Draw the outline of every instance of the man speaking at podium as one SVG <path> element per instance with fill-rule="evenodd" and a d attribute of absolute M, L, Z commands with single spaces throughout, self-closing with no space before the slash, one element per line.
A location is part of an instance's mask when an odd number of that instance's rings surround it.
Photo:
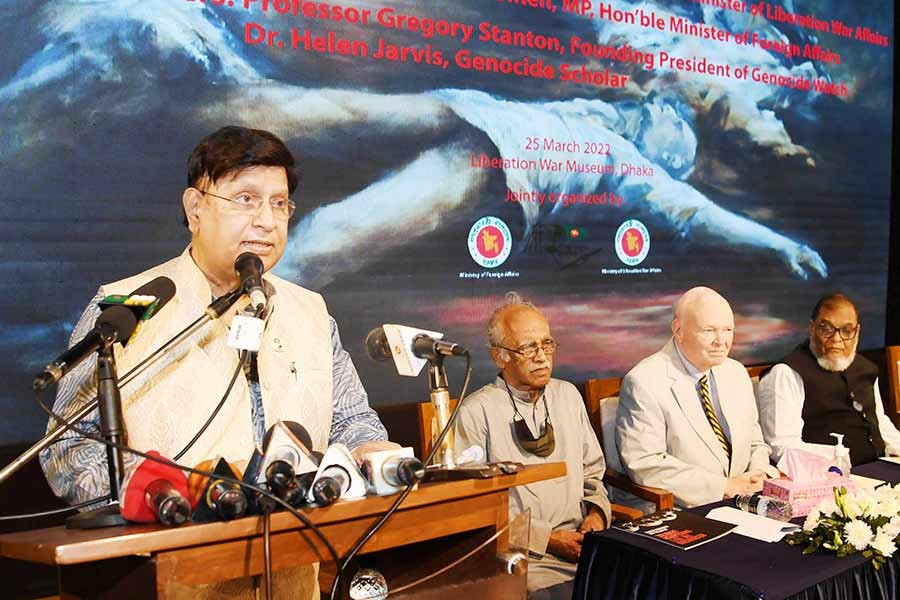
<path fill-rule="evenodd" d="M 116 354 L 119 372 L 124 373 L 200 316 L 212 300 L 241 285 L 235 271 L 235 258 L 247 251 L 258 255 L 265 269 L 265 327 L 259 348 L 236 381 L 216 419 L 179 462 L 190 466 L 220 455 L 230 462 L 247 460 L 262 443 L 267 426 L 281 419 L 299 422 L 309 431 L 315 450 L 324 450 L 329 443 L 344 443 L 357 454 L 395 446 L 371 406 L 348 353 L 342 348 L 337 327 L 321 296 L 270 274 L 285 249 L 289 221 L 295 207 L 290 197 L 298 182 L 293 156 L 281 140 L 269 132 L 232 126 L 220 129 L 203 139 L 188 158 L 188 185 L 182 197 L 185 222 L 191 234 L 190 245 L 180 256 L 132 277 L 102 286 L 80 319 L 70 339 L 75 343 L 91 329 L 100 311 L 96 303 L 108 294 L 126 294 L 160 275 L 170 278 L 176 285 L 176 297 L 142 327 L 139 336 Z M 233 309 L 180 344 L 122 390 L 122 407 L 129 445 L 142 451 L 155 450 L 170 458 L 179 452 L 204 424 L 224 394 L 239 361 L 239 352 L 228 344 L 229 324 L 247 301 L 245 296 Z M 109 490 L 105 448 L 69 432 L 41 454 L 41 463 L 53 491 L 73 504 L 105 495 Z M 67 415 L 96 396 L 97 388 L 92 361 L 85 361 L 60 382 L 54 410 Z M 81 427 L 97 430 L 99 419 L 96 412 Z M 296 588 L 282 591 L 291 598 L 303 597 Z M 126 453 L 126 466 L 135 459 Z"/>

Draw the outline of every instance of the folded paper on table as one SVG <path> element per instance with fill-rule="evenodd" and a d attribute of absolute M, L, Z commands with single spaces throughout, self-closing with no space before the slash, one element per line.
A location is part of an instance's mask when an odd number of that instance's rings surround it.
<path fill-rule="evenodd" d="M 732 532 L 766 542 L 778 542 L 787 534 L 801 529 L 799 525 L 784 522 L 743 511 L 730 507 L 725 506 L 712 509 L 706 514 L 707 518 L 738 525 Z"/>
<path fill-rule="evenodd" d="M 850 478 L 856 485 L 858 489 L 874 489 L 887 482 L 882 480 L 853 474 L 851 474 Z"/>
<path fill-rule="evenodd" d="M 794 516 L 806 516 L 821 500 L 832 497 L 834 488 L 843 487 L 849 491 L 855 490 L 857 486 L 849 477 L 841 476 L 828 471 L 831 461 L 815 454 L 796 449 L 788 449 L 782 457 L 777 466 L 788 477 L 776 479 L 766 479 L 761 493 L 788 501 L 791 505 Z"/>

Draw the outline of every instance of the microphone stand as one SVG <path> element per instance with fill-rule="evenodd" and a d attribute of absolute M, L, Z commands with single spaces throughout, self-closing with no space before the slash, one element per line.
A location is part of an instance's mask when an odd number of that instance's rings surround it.
<path fill-rule="evenodd" d="M 437 354 L 429 360 L 429 372 L 430 400 L 434 408 L 436 423 L 435 430 L 439 432 L 444 430 L 449 421 L 450 413 L 450 398 L 448 382 L 445 368 L 443 355 Z M 445 436 L 436 457 L 441 467 L 447 470 L 456 469 L 455 450 L 455 440 L 454 433 L 451 429 Z"/>
<path fill-rule="evenodd" d="M 437 481 L 488 478 L 504 474 L 499 466 L 492 464 L 483 464 L 472 466 L 458 466 L 455 457 L 455 443 L 454 430 L 449 429 L 443 439 L 441 445 L 435 456 L 436 460 L 433 465 L 426 465 L 422 482 Z M 440 432 L 446 428 L 449 422 L 451 413 L 448 379 L 444 367 L 444 355 L 435 353 L 428 358 L 429 368 L 430 399 L 434 408 L 436 424 L 435 431 Z"/>
<path fill-rule="evenodd" d="M 113 348 L 114 340 L 105 340 L 104 344 L 98 352 L 97 364 L 100 429 L 103 438 L 117 444 L 125 444 L 125 428 L 122 412 L 120 391 Z M 92 529 L 120 525 L 126 523 L 120 512 L 121 486 L 124 470 L 123 452 L 121 448 L 106 446 L 111 503 L 105 506 L 69 517 L 66 521 L 66 527 L 73 529 Z"/>
<path fill-rule="evenodd" d="M 121 388 L 134 379 L 151 366 L 170 348 L 178 345 L 192 336 L 208 322 L 221 316 L 244 294 L 241 288 L 237 288 L 212 302 L 201 316 L 172 338 L 166 342 L 123 376 L 118 382 L 117 388 Z M 8 479 L 28 462 L 34 459 L 40 452 L 54 443 L 66 430 L 65 426 L 59 425 L 32 446 L 0 470 L 0 485 Z M 71 422 L 79 422 L 96 409 L 100 403 L 99 398 L 94 398 L 83 406 L 64 418 Z"/>

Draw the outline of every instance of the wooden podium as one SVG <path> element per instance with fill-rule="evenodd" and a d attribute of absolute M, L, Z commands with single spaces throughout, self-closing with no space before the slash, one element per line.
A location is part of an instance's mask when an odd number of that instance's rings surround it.
<path fill-rule="evenodd" d="M 260 574 L 264 571 L 262 518 L 248 517 L 233 521 L 186 525 L 174 528 L 138 524 L 94 530 L 70 530 L 58 527 L 0 535 L 0 554 L 4 557 L 59 566 L 60 595 L 64 598 L 93 597 L 101 588 L 103 598 L 126 597 L 130 600 L 170 598 L 169 589 L 174 586 L 195 585 Z M 382 529 L 363 547 L 361 553 L 369 553 L 482 528 L 502 529 L 508 522 L 508 488 L 566 475 L 564 462 L 525 467 L 520 473 L 485 479 L 422 484 L 412 492 Z M 329 507 L 303 510 L 322 531 L 341 556 L 348 551 L 366 528 L 390 507 L 394 495 L 339 502 Z M 271 554 L 273 571 L 311 562 L 332 560 L 321 541 L 288 512 L 278 512 L 271 516 Z"/>

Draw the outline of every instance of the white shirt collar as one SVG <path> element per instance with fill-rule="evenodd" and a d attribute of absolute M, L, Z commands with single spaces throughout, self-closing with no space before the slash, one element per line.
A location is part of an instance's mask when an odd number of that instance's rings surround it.
<path fill-rule="evenodd" d="M 675 341 L 673 339 L 673 344 L 676 350 L 676 352 L 689 376 L 693 379 L 695 383 L 699 382 L 700 378 L 705 375 L 709 375 L 709 371 L 703 372 L 696 368 L 683 354 Z"/>

